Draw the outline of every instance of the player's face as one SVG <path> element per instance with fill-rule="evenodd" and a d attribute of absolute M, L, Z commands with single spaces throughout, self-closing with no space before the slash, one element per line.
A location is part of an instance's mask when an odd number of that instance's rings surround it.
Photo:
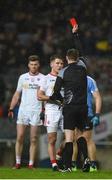
<path fill-rule="evenodd" d="M 40 65 L 38 61 L 30 61 L 28 65 L 29 69 L 29 72 L 33 74 L 35 74 L 39 72 L 39 69 Z"/>
<path fill-rule="evenodd" d="M 63 67 L 64 65 L 63 60 L 56 58 L 58 59 L 56 59 L 51 63 L 51 67 L 54 72 L 59 73 L 59 72 Z"/>

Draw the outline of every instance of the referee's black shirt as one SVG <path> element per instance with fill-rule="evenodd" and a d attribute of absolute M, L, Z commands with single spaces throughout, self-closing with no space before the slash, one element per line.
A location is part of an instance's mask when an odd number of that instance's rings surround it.
<path fill-rule="evenodd" d="M 68 66 L 61 70 L 57 78 L 54 89 L 54 94 L 58 95 L 58 92 L 59 94 L 62 87 L 64 88 L 64 105 L 69 105 L 67 104 L 74 105 L 86 105 L 87 103 L 87 76 L 86 67 L 84 63 L 80 60 L 77 62 L 75 62 L 68 65 Z"/>

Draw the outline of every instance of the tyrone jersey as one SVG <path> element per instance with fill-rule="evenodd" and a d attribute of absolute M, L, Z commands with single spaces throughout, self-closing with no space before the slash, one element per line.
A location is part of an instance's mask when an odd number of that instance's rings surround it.
<path fill-rule="evenodd" d="M 20 109 L 24 109 L 26 111 L 36 111 L 41 108 L 42 108 L 41 105 L 42 107 L 42 102 L 40 101 L 38 101 L 37 96 L 37 91 L 44 76 L 44 75 L 40 73 L 36 75 L 33 75 L 35 76 L 29 74 L 29 72 L 21 75 L 20 76 L 18 82 L 17 88 L 16 91 L 21 92 L 21 96 Z"/>
<path fill-rule="evenodd" d="M 40 90 L 44 91 L 45 93 L 45 95 L 50 96 L 52 95 L 54 90 L 54 86 L 57 76 L 51 75 L 53 74 L 49 74 L 44 77 L 42 82 L 40 86 Z M 54 104 L 48 103 L 45 104 L 45 109 L 48 110 L 59 110 L 59 106 Z"/>

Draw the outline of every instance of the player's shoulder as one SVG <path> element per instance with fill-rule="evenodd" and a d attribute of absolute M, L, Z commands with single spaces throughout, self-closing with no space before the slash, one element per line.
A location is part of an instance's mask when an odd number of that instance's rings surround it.
<path fill-rule="evenodd" d="M 87 81 L 91 83 L 96 83 L 96 82 L 92 77 L 88 76 L 87 77 Z"/>
<path fill-rule="evenodd" d="M 88 88 L 92 89 L 93 88 L 98 89 L 97 86 L 96 82 L 92 77 L 88 76 L 87 75 L 87 80 Z"/>
<path fill-rule="evenodd" d="M 50 77 L 50 75 L 48 74 L 46 75 L 44 75 L 44 79 L 46 79 Z"/>
<path fill-rule="evenodd" d="M 39 73 L 38 76 L 43 77 L 45 77 L 45 75 L 41 73 Z"/>
<path fill-rule="evenodd" d="M 19 76 L 20 78 L 24 78 L 28 76 L 29 75 L 28 71 L 27 73 L 24 73 Z"/>
<path fill-rule="evenodd" d="M 53 74 L 50 73 L 46 75 L 45 78 L 47 80 L 56 79 L 58 77 L 53 75 Z"/>
<path fill-rule="evenodd" d="M 46 84 L 46 82 L 47 82 L 49 78 L 48 75 L 44 75 L 39 78 L 42 80 L 42 83 Z"/>
<path fill-rule="evenodd" d="M 38 74 L 37 74 L 35 78 L 39 79 L 37 80 L 42 80 L 42 82 L 45 77 L 45 75 L 41 73 L 40 73 Z"/>

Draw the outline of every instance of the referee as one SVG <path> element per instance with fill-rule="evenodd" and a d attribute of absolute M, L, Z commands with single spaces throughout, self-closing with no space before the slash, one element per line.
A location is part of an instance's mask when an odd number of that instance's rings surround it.
<path fill-rule="evenodd" d="M 68 66 L 61 70 L 58 76 L 55 84 L 54 91 L 53 95 L 49 98 L 52 100 L 62 100 L 60 95 L 60 91 L 63 86 L 64 90 L 64 100 L 63 105 L 64 103 L 63 111 L 64 121 L 65 141 L 66 142 L 64 152 L 64 159 L 63 157 L 65 168 L 62 172 L 67 172 L 71 171 L 71 166 L 73 150 L 74 130 L 76 127 L 80 129 L 85 129 L 85 125 L 87 120 L 87 73 L 86 66 L 82 60 L 80 60 L 79 55 L 79 51 L 76 49 L 69 49 L 67 52 L 66 57 L 66 61 L 67 59 Z M 85 152 L 84 158 L 86 161 L 87 157 L 87 144 L 85 140 L 86 139 L 81 138 L 81 145 Z M 78 41 L 78 37 L 76 33 L 75 35 L 75 43 L 76 41 L 78 46 L 79 46 Z M 72 31 L 77 32 L 78 27 L 74 27 Z M 85 164 L 87 163 L 85 160 Z"/>

